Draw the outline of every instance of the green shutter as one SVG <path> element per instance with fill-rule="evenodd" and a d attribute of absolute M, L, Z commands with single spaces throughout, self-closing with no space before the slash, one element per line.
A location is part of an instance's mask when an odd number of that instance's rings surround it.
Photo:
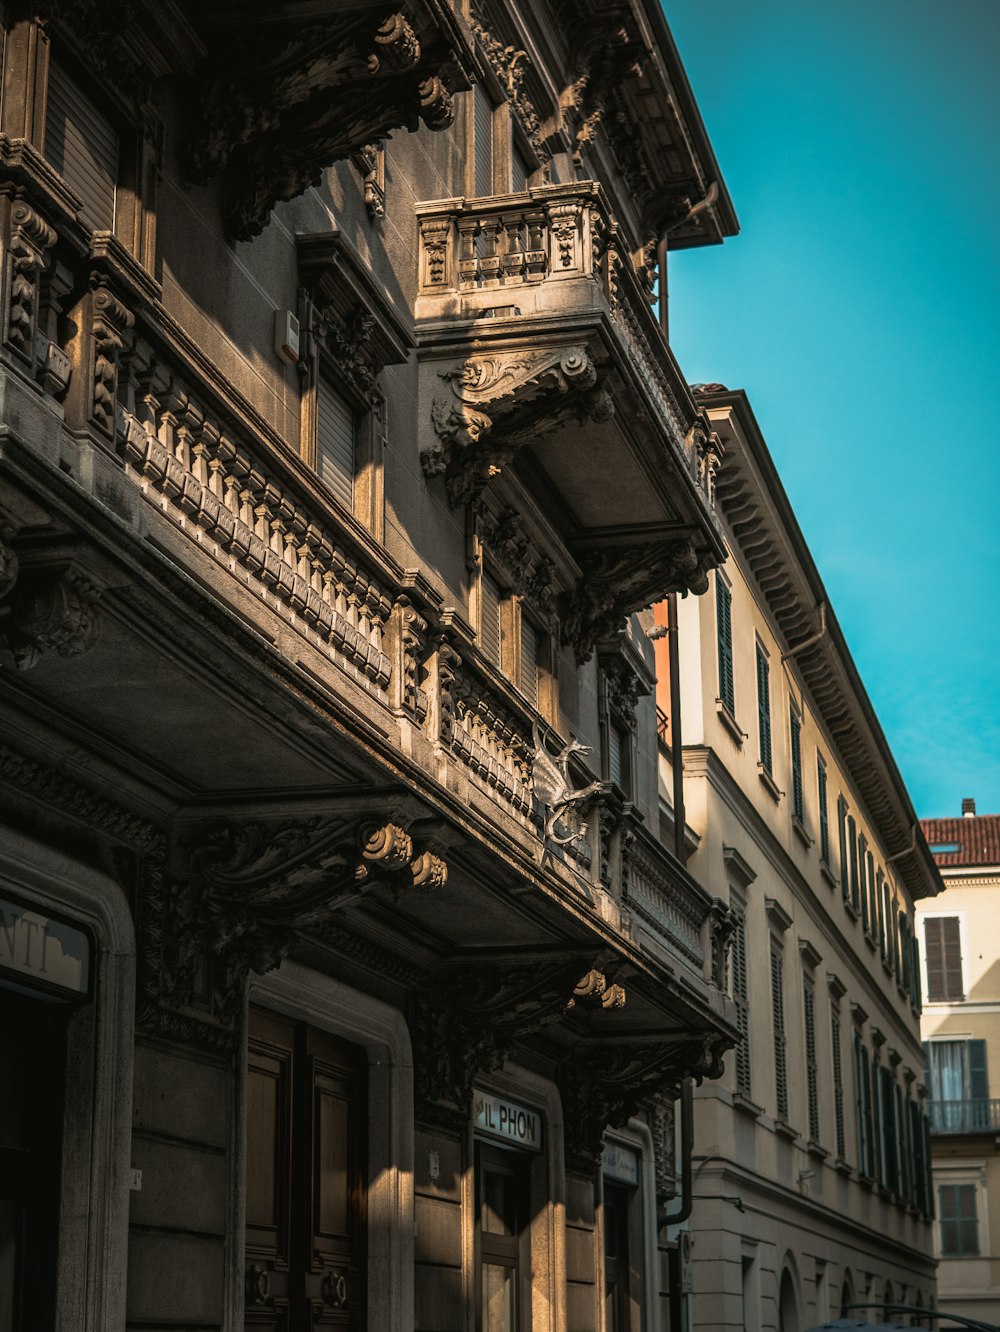
<path fill-rule="evenodd" d="M 113 230 L 114 224 L 118 150 L 118 137 L 112 125 L 56 61 L 51 61 L 49 69 L 45 131 L 45 157 L 81 199 L 80 219 L 94 229 Z"/>
<path fill-rule="evenodd" d="M 790 704 L 790 731 L 792 774 L 793 813 L 800 823 L 804 823 L 804 805 L 801 752 L 801 721 L 793 705 Z"/>
<path fill-rule="evenodd" d="M 830 850 L 828 816 L 827 772 L 825 762 L 817 752 L 817 785 L 819 812 L 820 846 L 820 858 L 825 865 L 829 866 L 830 858 Z"/>
<path fill-rule="evenodd" d="M 756 652 L 757 670 L 757 690 L 760 761 L 767 774 L 772 775 L 772 757 L 769 678 L 769 664 L 762 648 L 758 643 Z"/>
<path fill-rule="evenodd" d="M 859 908 L 859 880 L 858 843 L 856 825 L 853 815 L 848 815 L 848 838 L 850 862 L 850 901 L 856 912 Z"/>
<path fill-rule="evenodd" d="M 838 828 L 840 863 L 840 879 L 843 898 L 848 901 L 850 893 L 847 842 L 847 810 L 845 798 L 840 794 L 837 805 L 838 813 Z"/>
<path fill-rule="evenodd" d="M 787 1121 L 788 1115 L 788 1094 L 786 1060 L 786 1046 L 783 995 L 783 956 L 779 945 L 772 944 L 770 958 L 771 964 L 772 1018 L 775 1066 L 776 1116 L 778 1120 Z"/>
<path fill-rule="evenodd" d="M 732 637 L 731 604 L 731 591 L 716 572 L 717 638 L 719 676 L 719 697 L 731 715 L 735 713 Z"/>
<path fill-rule="evenodd" d="M 867 840 L 863 834 L 859 834 L 858 841 L 859 889 L 863 931 L 868 934 L 870 928 L 869 911 L 869 897 L 867 877 L 868 862 L 867 851 Z"/>
<path fill-rule="evenodd" d="M 974 1100 L 987 1100 L 989 1095 L 986 1044 L 985 1040 L 979 1039 L 972 1039 L 967 1042 L 970 1098 Z"/>

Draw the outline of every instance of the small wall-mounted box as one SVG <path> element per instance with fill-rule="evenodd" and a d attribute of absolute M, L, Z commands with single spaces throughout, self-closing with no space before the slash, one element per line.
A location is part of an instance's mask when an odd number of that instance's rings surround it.
<path fill-rule="evenodd" d="M 296 364 L 299 359 L 299 321 L 290 311 L 278 309 L 275 313 L 274 334 L 274 348 L 277 355 L 283 360 L 291 364 Z"/>

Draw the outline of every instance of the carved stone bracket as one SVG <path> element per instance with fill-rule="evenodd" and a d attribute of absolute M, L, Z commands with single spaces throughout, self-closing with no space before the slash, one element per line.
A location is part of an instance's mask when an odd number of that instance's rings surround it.
<path fill-rule="evenodd" d="M 262 974 L 276 967 L 293 944 L 297 930 L 322 926 L 334 914 L 380 885 L 398 895 L 407 889 L 435 890 L 447 882 L 447 864 L 429 849 L 418 849 L 411 834 L 400 824 L 372 819 L 353 824 L 317 817 L 275 827 L 260 821 L 222 822 L 197 833 L 179 848 L 179 863 L 165 890 L 157 963 L 159 992 L 170 1007 L 202 1007 L 225 1027 L 231 1027 L 239 1009 L 248 973 Z"/>
<path fill-rule="evenodd" d="M 323 169 L 364 150 L 396 129 L 446 128 L 454 119 L 453 93 L 469 85 L 459 66 L 468 60 L 456 28 L 419 2 L 394 13 L 360 4 L 355 9 L 320 5 L 277 23 L 255 9 L 220 15 L 208 29 L 208 55 L 191 80 L 191 116 L 186 162 L 191 182 L 202 184 L 222 172 L 227 228 L 235 239 L 248 240 L 262 230 L 274 205 L 319 182 Z M 207 0 L 208 19 L 219 5 Z"/>
<path fill-rule="evenodd" d="M 473 12 L 471 27 L 499 82 L 506 92 L 508 100 L 519 123 L 540 161 L 546 161 L 551 155 L 543 140 L 540 117 L 525 87 L 525 76 L 529 61 L 527 53 L 513 45 L 507 45 L 491 32 L 481 8 L 477 7 Z"/>
<path fill-rule="evenodd" d="M 732 940 L 736 925 L 736 919 L 728 904 L 716 897 L 709 908 L 708 923 L 709 944 L 707 954 L 710 961 L 710 981 L 717 988 L 725 992 L 728 987 L 728 969 Z"/>
<path fill-rule="evenodd" d="M 584 346 L 565 346 L 539 351 L 500 352 L 471 357 L 453 368 L 437 372 L 451 391 L 434 397 L 431 414 L 434 441 L 421 449 L 421 464 L 428 478 L 445 473 L 451 505 L 458 506 L 475 499 L 490 478 L 497 475 L 524 443 L 597 409 L 598 403 L 589 396 L 597 381 L 597 370 Z"/>
<path fill-rule="evenodd" d="M 534 961 L 457 967 L 434 981 L 415 996 L 410 1021 L 414 1050 L 417 1117 L 424 1122 L 460 1129 L 467 1124 L 471 1108 L 473 1083 L 478 1076 L 499 1069 L 510 1056 L 516 1041 L 560 1020 L 582 1004 L 605 1012 L 624 1006 L 627 994 L 620 984 L 609 984 L 605 973 L 595 966 L 580 977 L 579 963 L 565 962 L 546 966 Z"/>
<path fill-rule="evenodd" d="M 573 1059 L 562 1066 L 559 1079 L 563 1105 L 567 1167 L 589 1176 L 598 1170 L 606 1129 L 624 1127 L 646 1101 L 665 1093 L 673 1098 L 680 1080 L 690 1075 L 699 1082 L 705 1077 L 714 1078 L 722 1075 L 722 1056 L 731 1043 L 729 1038 L 710 1032 L 704 1036 L 672 1043 L 659 1042 L 641 1045 L 598 1046 L 585 1051 L 578 1049 Z"/>
<path fill-rule="evenodd" d="M 553 601 L 552 583 L 556 567 L 550 557 L 539 553 L 520 514 L 508 505 L 496 513 L 489 510 L 480 502 L 477 506 L 477 520 L 481 541 L 506 574 L 512 588 L 519 595 L 527 598 L 536 610 L 550 611 Z"/>
<path fill-rule="evenodd" d="M 58 562 L 19 571 L 17 555 L 9 545 L 0 541 L 0 639 L 18 670 L 27 671 L 35 666 L 43 655 L 50 653 L 66 658 L 85 654 L 93 648 L 99 636 L 99 621 L 96 606 L 101 590 L 88 575 L 72 562 Z"/>
<path fill-rule="evenodd" d="M 677 1171 L 675 1143 L 676 1104 L 680 1087 L 675 1085 L 653 1095 L 647 1108 L 647 1119 L 652 1139 L 657 1210 L 661 1212 L 677 1193 Z"/>
<path fill-rule="evenodd" d="M 561 625 L 562 641 L 573 646 L 579 665 L 590 659 L 598 639 L 610 636 L 619 631 L 626 616 L 661 599 L 670 591 L 703 593 L 708 587 L 708 570 L 715 562 L 713 557 L 702 551 L 689 538 L 674 538 L 622 546 L 597 547 L 586 552 L 580 558 L 582 574 L 575 589 L 565 597 Z"/>

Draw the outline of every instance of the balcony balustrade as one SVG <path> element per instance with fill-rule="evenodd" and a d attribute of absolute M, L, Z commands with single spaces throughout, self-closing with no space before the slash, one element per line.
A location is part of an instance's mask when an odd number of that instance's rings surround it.
<path fill-rule="evenodd" d="M 951 1136 L 1000 1133 L 1000 1098 L 969 1100 L 931 1100 L 928 1104 L 931 1132 L 938 1136 Z"/>

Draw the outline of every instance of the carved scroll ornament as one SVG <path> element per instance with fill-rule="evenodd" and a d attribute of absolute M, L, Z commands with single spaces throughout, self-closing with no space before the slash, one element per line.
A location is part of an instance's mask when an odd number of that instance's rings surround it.
<path fill-rule="evenodd" d="M 597 371 L 585 347 L 571 346 L 533 352 L 507 352 L 471 357 L 456 367 L 438 374 L 451 391 L 434 397 L 430 414 L 435 441 L 421 450 L 421 464 L 428 478 L 444 473 L 453 507 L 473 500 L 490 478 L 498 474 L 523 444 L 577 416 L 607 411 L 605 396 L 591 400 L 589 393 L 597 383 Z M 531 430 L 518 430 L 520 415 L 530 404 Z"/>

